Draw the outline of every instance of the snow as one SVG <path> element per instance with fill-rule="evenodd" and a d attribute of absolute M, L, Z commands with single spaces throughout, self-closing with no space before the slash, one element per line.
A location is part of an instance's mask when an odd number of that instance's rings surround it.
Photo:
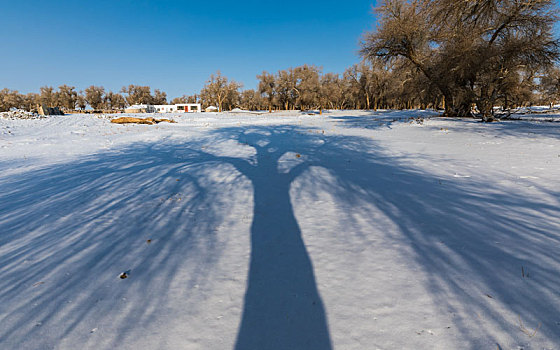
<path fill-rule="evenodd" d="M 294 112 L 271 113 L 209 113 L 172 115 L 177 124 L 111 125 L 109 116 L 73 115 L 31 120 L 0 119 L 0 349 L 415 349 L 560 349 L 560 123 L 535 120 L 520 120 L 486 124 L 471 120 L 449 120 L 429 111 L 324 111 L 322 115 Z"/>

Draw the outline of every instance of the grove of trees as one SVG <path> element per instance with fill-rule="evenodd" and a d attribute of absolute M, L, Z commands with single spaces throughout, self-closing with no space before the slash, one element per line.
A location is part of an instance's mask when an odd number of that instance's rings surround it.
<path fill-rule="evenodd" d="M 15 90 L 11 90 L 6 88 L 0 90 L 0 111 L 6 111 L 12 108 L 18 108 L 30 111 L 36 109 L 40 105 L 48 107 L 59 107 L 66 111 L 70 111 L 79 109 L 84 110 L 88 105 L 95 110 L 121 110 L 130 105 L 137 104 L 167 104 L 167 94 L 156 88 L 153 92 L 149 86 L 129 85 L 122 88 L 120 92 L 106 91 L 105 87 L 92 85 L 81 91 L 76 91 L 75 86 L 62 85 L 56 90 L 51 86 L 47 86 L 41 87 L 39 93 L 31 93 L 24 95 Z"/>
<path fill-rule="evenodd" d="M 341 73 L 323 72 L 321 68 L 313 65 L 305 65 L 257 75 L 258 85 L 255 89 L 242 90 L 242 84 L 227 78 L 219 72 L 212 74 L 199 93 L 173 98 L 170 103 L 200 103 L 205 107 L 213 105 L 221 111 L 239 108 L 251 110 L 396 109 L 426 108 L 443 109 L 448 116 L 470 116 L 476 113 L 489 122 L 493 119 L 497 106 L 506 111 L 517 107 L 538 104 L 552 105 L 560 101 L 560 69 L 557 64 L 560 54 L 560 43 L 553 35 L 553 25 L 559 20 L 553 0 L 384 0 L 376 10 L 378 26 L 363 37 L 361 48 L 362 62 L 351 66 Z M 146 86 L 134 85 L 125 86 L 118 92 L 107 91 L 101 86 L 92 86 L 77 92 L 74 86 L 60 85 L 57 90 L 49 86 L 41 87 L 39 93 L 21 94 L 17 91 L 6 89 L 0 90 L 0 112 L 14 107 L 31 110 L 39 105 L 56 106 L 69 110 L 91 108 L 101 110 L 119 110 L 134 104 L 167 104 L 166 92 Z"/>

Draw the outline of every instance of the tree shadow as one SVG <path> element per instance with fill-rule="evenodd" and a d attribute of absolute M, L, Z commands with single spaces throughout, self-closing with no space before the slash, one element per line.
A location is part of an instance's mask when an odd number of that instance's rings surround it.
<path fill-rule="evenodd" d="M 204 286 L 207 275 L 219 258 L 221 250 L 216 232 L 225 219 L 221 209 L 233 200 L 228 191 L 219 192 L 214 188 L 227 189 L 234 181 L 239 188 L 245 186 L 244 181 L 234 177 L 225 182 L 208 178 L 209 174 L 231 174 L 233 168 L 225 164 L 211 164 L 197 154 L 174 149 L 158 144 L 135 144 L 120 151 L 97 154 L 78 161 L 55 165 L 2 178 L 0 189 L 0 300 L 3 305 L 9 305 L 1 315 L 0 328 L 0 342 L 8 348 L 35 348 L 38 343 L 45 347 L 57 347 L 72 338 L 73 345 L 93 342 L 96 348 L 119 348 L 136 332 L 135 326 L 157 322 L 160 309 L 169 308 L 169 303 L 178 298 L 184 299 L 193 313 L 202 295 L 193 291 Z M 105 337 L 94 339 L 92 329 L 104 329 Z M 121 281 L 118 277 L 122 271 L 129 271 L 129 278 Z M 195 143 L 188 146 L 201 147 Z"/>
<path fill-rule="evenodd" d="M 323 313 L 319 307 L 309 308 L 309 303 L 319 299 L 309 256 L 301 242 L 301 231 L 295 219 L 288 195 L 291 185 L 297 180 L 311 198 L 317 193 L 329 193 L 339 203 L 348 203 L 355 209 L 361 205 L 374 207 L 370 221 L 371 232 L 358 230 L 344 234 L 349 247 L 363 245 L 369 235 L 377 229 L 389 229 L 373 218 L 380 214 L 392 223 L 394 236 L 402 244 L 412 248 L 413 254 L 408 257 L 409 264 L 421 267 L 427 277 L 425 286 L 443 314 L 465 309 L 487 318 L 483 323 L 458 317 L 454 321 L 464 343 L 473 348 L 495 344 L 497 339 L 518 342 L 530 340 L 537 344 L 553 344 L 559 341 L 555 316 L 560 310 L 560 301 L 552 295 L 560 286 L 557 274 L 560 269 L 560 261 L 551 247 L 560 244 L 560 210 L 559 193 L 537 184 L 532 185 L 540 194 L 539 198 L 525 196 L 522 190 L 515 193 L 499 184 L 457 179 L 441 179 L 412 167 L 401 159 L 390 156 L 382 149 L 363 138 L 334 135 L 327 136 L 315 129 L 291 127 L 258 127 L 245 130 L 234 128 L 216 130 L 213 135 L 217 138 L 230 137 L 257 150 L 249 166 L 237 166 L 238 170 L 250 179 L 254 189 L 254 214 L 250 271 L 243 315 L 236 348 L 330 348 Z M 359 227 L 352 212 L 340 212 L 338 218 L 346 228 Z M 540 339 L 528 339 L 522 328 L 522 320 L 539 328 Z M 310 330 L 324 337 L 324 343 L 311 337 L 301 340 L 299 335 Z M 520 272 L 523 266 L 539 272 L 529 279 Z M 290 311 L 299 309 L 298 317 L 307 325 L 298 325 L 290 316 Z M 318 168 L 326 170 L 328 177 L 309 171 Z M 303 293 L 307 297 L 296 302 L 295 296 Z M 283 320 L 278 319 L 278 314 L 284 312 L 287 317 Z M 493 300 L 496 304 L 489 304 L 483 299 Z M 296 276 L 295 269 L 304 271 Z"/>
<path fill-rule="evenodd" d="M 541 139 L 544 137 L 555 139 L 560 138 L 560 122 L 549 122 L 535 119 L 533 120 L 504 120 L 497 123 L 493 123 L 489 125 L 489 130 L 496 135 L 504 136 L 535 138 Z"/>
<path fill-rule="evenodd" d="M 312 261 L 290 192 L 310 198 L 324 192 L 351 210 L 337 212 L 336 223 L 348 228 L 344 233 L 328 229 L 321 233 L 342 240 L 349 251 L 369 244 L 368 236 L 388 237 L 412 252 L 403 256 L 408 266 L 418 268 L 423 285 L 443 315 L 451 309 L 484 315 L 486 322 L 477 325 L 464 317 L 452 319 L 459 339 L 471 349 L 496 343 L 496 333 L 522 339 L 516 314 L 527 324 L 541 325 L 534 344 L 560 343 L 555 316 L 560 313 L 558 297 L 560 260 L 554 250 L 559 244 L 560 194 L 540 187 L 541 198 L 528 197 L 493 184 L 457 180 L 442 181 L 398 158 L 387 156 L 384 150 L 363 137 L 325 135 L 316 129 L 291 126 L 261 126 L 248 128 L 234 127 L 210 131 L 207 138 L 190 142 L 175 140 L 133 145 L 119 152 L 101 153 L 77 162 L 57 165 L 4 177 L 0 185 L 0 303 L 8 306 L 0 316 L 0 341 L 10 347 L 28 348 L 43 336 L 47 346 L 56 346 L 71 338 L 74 345 L 90 341 L 89 330 L 104 322 L 111 322 L 114 331 L 94 344 L 98 348 L 116 348 L 161 321 L 158 314 L 179 296 L 186 300 L 175 313 L 188 312 L 203 317 L 204 293 L 221 287 L 210 275 L 224 254 L 224 240 L 238 240 L 242 237 L 219 236 L 216 229 L 241 220 L 229 215 L 235 206 L 253 206 L 253 216 L 245 229 L 250 233 L 249 273 L 234 348 L 239 349 L 332 349 L 332 325 L 327 316 L 330 305 L 322 300 Z M 530 280 L 520 276 L 521 265 L 533 271 Z M 117 277 L 120 272 L 131 269 L 130 278 L 121 282 Z M 165 347 L 164 334 L 149 347 Z M 95 300 L 100 293 L 112 300 Z M 216 327 L 214 335 L 224 331 Z M 197 285 L 201 293 L 192 292 Z"/>
<path fill-rule="evenodd" d="M 370 129 L 391 128 L 393 123 L 409 122 L 416 118 L 427 118 L 441 115 L 437 111 L 431 110 L 380 110 L 376 111 L 364 111 L 358 115 L 355 113 L 347 115 L 341 114 L 336 114 L 331 116 L 327 115 L 327 118 L 332 121 L 336 122 L 347 128 Z"/>
<path fill-rule="evenodd" d="M 297 132 L 291 128 L 278 127 L 273 129 L 259 128 L 247 130 L 239 136 L 239 141 L 253 148 L 256 152 L 252 162 L 231 161 L 244 176 L 251 180 L 254 191 L 253 221 L 251 227 L 251 253 L 246 294 L 244 300 L 243 313 L 235 347 L 237 349 L 332 349 L 323 302 L 319 294 L 310 257 L 304 244 L 301 231 L 294 214 L 290 198 L 290 184 L 308 165 L 304 162 L 299 162 L 290 169 L 279 168 L 280 159 L 284 156 L 291 155 L 295 161 L 302 156 L 296 151 L 313 149 L 312 142 L 293 142 L 296 138 L 289 136 Z"/>
<path fill-rule="evenodd" d="M 536 347 L 560 343 L 560 335 L 556 318 L 560 311 L 560 299 L 555 291 L 560 288 L 560 260 L 552 247 L 560 245 L 560 191 L 551 190 L 551 186 L 542 186 L 537 183 L 529 184 L 538 193 L 527 196 L 522 187 L 515 192 L 497 183 L 433 176 L 411 166 L 403 159 L 384 154 L 391 154 L 380 148 L 365 147 L 365 140 L 340 136 L 329 136 L 324 146 L 310 153 L 309 166 L 328 170 L 323 176 L 302 174 L 298 188 L 306 189 L 310 198 L 315 193 L 329 192 L 337 203 L 352 203 L 352 208 L 371 205 L 370 232 L 362 230 L 353 213 L 339 212 L 339 220 L 344 222 L 344 227 L 354 227 L 359 239 L 346 237 L 345 241 L 354 245 L 377 229 L 392 232 L 391 238 L 412 249 L 413 254 L 407 256 L 410 266 L 419 266 L 427 277 L 425 286 L 442 314 L 464 313 L 453 320 L 465 346 L 473 349 L 495 344 L 497 339 L 507 339 L 510 345 L 533 342 Z M 541 335 L 534 338 L 527 335 L 524 324 L 531 324 Z M 529 279 L 521 268 L 534 270 L 534 274 Z M 382 223 L 381 216 L 389 220 L 390 225 Z"/>

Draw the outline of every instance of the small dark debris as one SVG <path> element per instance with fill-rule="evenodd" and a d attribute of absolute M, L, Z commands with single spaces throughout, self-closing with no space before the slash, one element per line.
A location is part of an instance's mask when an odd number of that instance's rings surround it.
<path fill-rule="evenodd" d="M 148 244 L 149 244 L 153 241 L 150 239 L 149 239 L 145 242 Z"/>
<path fill-rule="evenodd" d="M 487 294 L 485 295 L 489 298 L 493 298 L 490 294 Z"/>

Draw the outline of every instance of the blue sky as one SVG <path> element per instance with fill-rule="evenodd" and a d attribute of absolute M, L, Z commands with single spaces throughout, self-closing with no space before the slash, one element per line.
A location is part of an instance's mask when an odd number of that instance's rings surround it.
<path fill-rule="evenodd" d="M 272 72 L 306 63 L 321 66 L 325 72 L 340 72 L 360 60 L 357 54 L 360 36 L 375 26 L 372 12 L 373 0 L 319 1 L 177 1 L 173 0 L 53 1 L 16 1 L 0 0 L 0 12 L 2 16 L 0 39 L 2 46 L 0 53 L 0 88 L 7 87 L 25 93 L 39 90 L 39 86 L 69 84 L 81 89 L 93 84 L 115 91 L 128 84 L 141 84 L 164 90 L 172 97 L 199 92 L 211 73 L 219 70 L 228 77 L 243 83 L 245 88 L 253 88 L 257 85 L 256 75 L 265 70 Z"/>

